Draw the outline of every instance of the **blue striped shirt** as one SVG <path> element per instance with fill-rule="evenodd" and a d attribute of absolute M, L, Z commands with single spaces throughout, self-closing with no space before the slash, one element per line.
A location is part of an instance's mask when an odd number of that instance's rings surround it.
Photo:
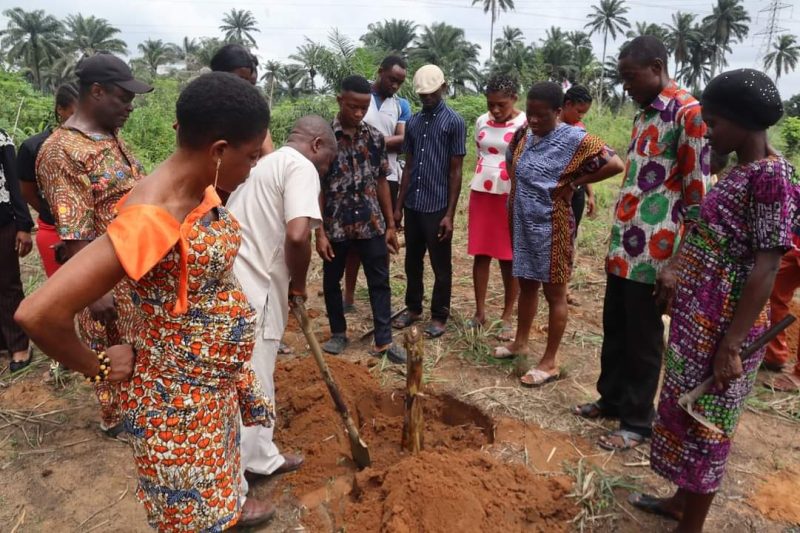
<path fill-rule="evenodd" d="M 442 101 L 431 111 L 424 110 L 414 115 L 407 123 L 402 151 L 411 156 L 412 164 L 409 174 L 410 181 L 404 207 L 418 212 L 429 213 L 443 210 L 448 207 L 450 161 L 453 156 L 464 156 L 466 152 L 466 128 L 464 120 Z"/>

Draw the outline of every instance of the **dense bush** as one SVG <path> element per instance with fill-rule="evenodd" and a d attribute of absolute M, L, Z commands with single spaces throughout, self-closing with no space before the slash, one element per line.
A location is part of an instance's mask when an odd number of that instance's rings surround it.
<path fill-rule="evenodd" d="M 17 143 L 38 132 L 54 121 L 54 106 L 52 98 L 40 95 L 21 75 L 10 73 L 0 70 L 0 128 L 12 136 Z"/>
<path fill-rule="evenodd" d="M 800 156 L 800 117 L 785 117 L 781 126 L 781 136 L 784 142 L 785 150 L 789 156 Z"/>

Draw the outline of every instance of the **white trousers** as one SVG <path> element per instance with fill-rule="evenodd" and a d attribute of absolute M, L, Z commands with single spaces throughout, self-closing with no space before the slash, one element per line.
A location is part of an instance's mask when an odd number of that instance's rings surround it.
<path fill-rule="evenodd" d="M 269 475 L 284 464 L 285 460 L 273 442 L 274 423 L 272 427 L 255 426 L 249 427 L 241 426 L 241 479 L 240 494 L 242 498 L 248 493 L 248 484 L 244 477 L 245 470 L 258 474 Z M 273 377 L 280 340 L 267 340 L 257 337 L 251 361 L 251 365 L 261 383 L 264 392 L 276 405 L 274 382 Z"/>

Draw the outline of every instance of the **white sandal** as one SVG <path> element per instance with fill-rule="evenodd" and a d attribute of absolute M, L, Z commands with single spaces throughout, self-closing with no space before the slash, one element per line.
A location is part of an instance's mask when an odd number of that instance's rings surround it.
<path fill-rule="evenodd" d="M 550 382 L 558 380 L 560 377 L 560 372 L 558 369 L 553 375 L 537 368 L 533 368 L 520 378 L 520 382 L 523 386 L 530 387 L 538 387 Z M 532 379 L 532 381 L 526 381 L 526 377 Z"/>

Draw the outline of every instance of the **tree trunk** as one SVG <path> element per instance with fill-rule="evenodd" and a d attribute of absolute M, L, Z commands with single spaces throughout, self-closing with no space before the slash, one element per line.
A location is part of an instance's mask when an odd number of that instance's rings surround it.
<path fill-rule="evenodd" d="M 602 61 L 601 59 L 602 70 L 600 84 L 600 92 L 598 100 L 598 108 L 602 108 L 604 96 L 605 88 L 605 72 L 604 72 L 606 61 L 607 40 L 608 32 L 607 28 L 604 33 L 603 52 Z"/>
<path fill-rule="evenodd" d="M 490 29 L 490 40 L 489 59 L 490 63 L 493 59 L 493 30 L 496 18 L 495 15 L 495 6 L 493 3 L 492 8 L 492 13 Z"/>
<path fill-rule="evenodd" d="M 275 81 L 275 76 L 272 76 L 271 79 L 270 84 L 270 88 L 268 104 L 271 110 L 272 107 L 273 97 L 273 96 Z"/>
<path fill-rule="evenodd" d="M 420 392 L 423 372 L 424 346 L 420 330 L 417 326 L 413 326 L 405 333 L 405 348 L 407 352 L 407 378 L 404 421 L 401 445 L 403 449 L 415 454 L 423 449 L 424 441 L 424 423 Z"/>

